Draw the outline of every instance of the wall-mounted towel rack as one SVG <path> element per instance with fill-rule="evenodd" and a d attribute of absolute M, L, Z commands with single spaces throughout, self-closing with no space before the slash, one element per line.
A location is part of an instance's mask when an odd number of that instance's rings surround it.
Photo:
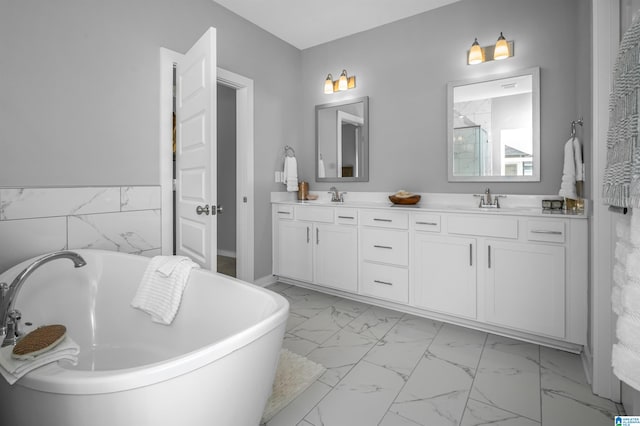
<path fill-rule="evenodd" d="M 583 119 L 581 116 L 581 118 L 575 121 L 571 121 L 571 131 L 570 136 L 571 138 L 575 138 L 576 136 L 576 125 L 584 126 L 583 125 Z"/>
<path fill-rule="evenodd" d="M 284 148 L 285 156 L 291 157 L 295 157 L 295 150 L 291 147 L 288 145 L 287 144 Z"/>

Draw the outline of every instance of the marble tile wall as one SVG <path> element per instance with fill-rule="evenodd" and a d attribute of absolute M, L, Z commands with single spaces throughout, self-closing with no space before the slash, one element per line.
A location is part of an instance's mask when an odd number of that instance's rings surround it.
<path fill-rule="evenodd" d="M 118 187 L 15 188 L 0 188 L 0 272 L 28 258 L 52 251 L 63 249 L 94 248 L 140 254 L 151 256 L 161 253 L 161 194 L 159 186 L 124 186 Z"/>

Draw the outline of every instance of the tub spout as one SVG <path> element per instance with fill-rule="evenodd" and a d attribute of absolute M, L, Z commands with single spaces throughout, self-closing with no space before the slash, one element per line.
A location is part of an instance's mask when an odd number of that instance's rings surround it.
<path fill-rule="evenodd" d="M 21 334 L 18 328 L 18 322 L 21 317 L 20 312 L 13 309 L 13 303 L 20 289 L 30 274 L 43 265 L 51 261 L 58 259 L 66 258 L 71 260 L 76 268 L 87 265 L 85 261 L 81 256 L 74 252 L 70 251 L 58 251 L 46 255 L 36 260 L 19 273 L 10 285 L 4 283 L 0 283 L 0 336 L 4 337 L 2 347 L 16 344 Z"/>

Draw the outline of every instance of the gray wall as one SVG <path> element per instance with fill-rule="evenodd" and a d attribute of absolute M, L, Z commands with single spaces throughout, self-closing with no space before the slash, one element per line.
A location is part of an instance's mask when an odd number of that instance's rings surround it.
<path fill-rule="evenodd" d="M 141 0 L 133 1 L 64 0 L 44 2 L 0 0 L 0 94 L 0 186 L 159 185 L 158 119 L 159 101 L 159 47 L 185 52 L 210 26 L 217 28 L 218 66 L 255 80 L 255 278 L 271 274 L 270 191 L 282 191 L 284 186 L 273 182 L 273 170 L 281 170 L 284 144 L 295 148 L 299 164 L 299 175 L 310 181 L 312 189 L 327 189 L 331 184 L 316 184 L 311 178 L 314 174 L 314 105 L 349 98 L 370 95 L 371 182 L 339 185 L 340 190 L 375 191 L 480 192 L 485 184 L 447 183 L 446 154 L 446 82 L 534 66 L 541 66 L 542 100 L 542 182 L 491 185 L 493 192 L 548 194 L 557 192 L 561 175 L 562 146 L 568 135 L 569 122 L 582 114 L 589 120 L 589 5 L 582 0 L 467 0 L 301 52 L 209 0 L 193 0 L 186 2 Z M 484 46 L 493 43 L 501 30 L 516 43 L 514 59 L 472 66 L 465 65 L 465 53 L 476 36 Z M 343 68 L 356 75 L 358 87 L 344 94 L 324 95 L 322 89 L 327 72 L 337 76 Z M 584 134 L 585 154 L 590 150 L 589 134 Z"/>
<path fill-rule="evenodd" d="M 589 3 L 582 0 L 465 0 L 448 6 L 349 37 L 302 51 L 303 84 L 303 146 L 299 150 L 300 168 L 313 168 L 314 120 L 314 105 L 368 95 L 370 99 L 370 179 L 368 183 L 339 184 L 339 189 L 350 191 L 394 191 L 400 188 L 418 192 L 482 192 L 487 185 L 482 183 L 447 183 L 446 114 L 446 83 L 537 66 L 541 67 L 541 183 L 490 183 L 494 192 L 528 194 L 557 194 L 561 179 L 563 147 L 569 135 L 569 123 L 581 114 L 588 118 L 590 85 L 589 70 L 590 21 L 578 19 L 587 16 Z M 509 40 L 515 40 L 515 58 L 472 66 L 466 65 L 466 53 L 476 36 L 482 45 L 494 44 L 501 30 Z M 357 88 L 349 91 L 327 95 L 321 89 L 327 73 L 338 75 L 343 68 L 357 77 Z M 311 189 L 324 189 L 330 185 L 311 182 Z M 584 136 L 585 152 L 590 151 L 590 141 Z"/>
<path fill-rule="evenodd" d="M 235 253 L 236 249 L 236 160 L 236 90 L 222 85 L 218 83 L 217 91 L 217 203 L 223 207 L 223 213 L 217 216 L 217 250 L 221 251 Z"/>
<path fill-rule="evenodd" d="M 282 148 L 286 143 L 295 146 L 301 133 L 293 123 L 299 123 L 300 51 L 209 0 L 174 1 L 170 0 L 103 1 L 91 0 L 27 1 L 0 0 L 0 94 L 0 186 L 146 185 L 159 183 L 159 48 L 164 47 L 183 53 L 211 26 L 217 28 L 218 66 L 253 79 L 255 94 L 255 277 L 271 274 L 271 238 L 269 192 L 282 189 L 273 182 L 273 171 L 281 167 Z"/>

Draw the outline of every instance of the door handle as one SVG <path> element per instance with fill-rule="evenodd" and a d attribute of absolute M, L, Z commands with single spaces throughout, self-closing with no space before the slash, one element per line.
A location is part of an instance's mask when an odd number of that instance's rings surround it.
<path fill-rule="evenodd" d="M 196 209 L 196 213 L 199 215 L 206 214 L 204 215 L 209 215 L 210 212 L 209 207 L 208 205 L 203 206 L 197 206 Z"/>

